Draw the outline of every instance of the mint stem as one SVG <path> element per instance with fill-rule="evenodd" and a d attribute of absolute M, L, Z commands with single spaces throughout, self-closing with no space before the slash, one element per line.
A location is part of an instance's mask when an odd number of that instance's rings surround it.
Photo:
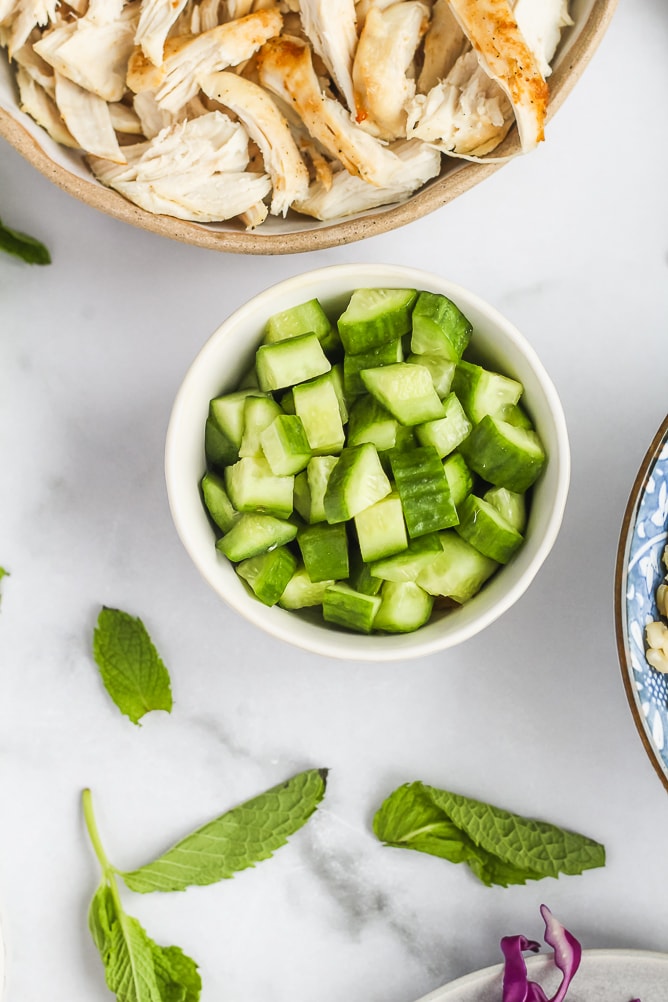
<path fill-rule="evenodd" d="M 92 794 L 90 789 L 87 788 L 82 791 L 82 801 L 84 817 L 89 837 L 97 858 L 106 878 L 112 878 L 114 869 L 107 857 L 100 838 L 94 814 L 92 802 Z"/>

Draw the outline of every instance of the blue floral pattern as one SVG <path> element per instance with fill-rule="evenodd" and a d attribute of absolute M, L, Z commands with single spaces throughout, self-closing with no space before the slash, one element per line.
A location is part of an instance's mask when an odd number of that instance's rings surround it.
<path fill-rule="evenodd" d="M 646 660 L 644 632 L 646 624 L 659 618 L 656 602 L 656 591 L 667 571 L 662 559 L 668 536 L 668 441 L 665 437 L 648 471 L 645 484 L 640 494 L 635 518 L 631 525 L 625 580 L 625 629 L 631 687 L 650 743 L 654 751 L 657 762 L 668 780 L 668 676 L 652 668 Z"/>

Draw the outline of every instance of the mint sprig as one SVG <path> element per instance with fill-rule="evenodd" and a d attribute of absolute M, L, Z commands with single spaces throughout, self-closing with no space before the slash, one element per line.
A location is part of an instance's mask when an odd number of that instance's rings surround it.
<path fill-rule="evenodd" d="M 374 833 L 386 845 L 411 849 L 440 857 L 455 863 L 465 863 L 484 884 L 506 886 L 563 874 L 579 874 L 588 869 L 605 865 L 605 849 L 601 844 L 585 836 L 542 821 L 524 817 L 480 801 L 415 782 L 398 788 L 382 804 L 374 817 Z"/>
<path fill-rule="evenodd" d="M 3 224 L 0 219 L 0 250 L 17 257 L 29 264 L 46 265 L 51 263 L 51 257 L 49 251 L 43 243 L 29 235 L 17 230 L 12 229 Z"/>
<path fill-rule="evenodd" d="M 120 710 L 135 724 L 150 710 L 163 710 L 170 712 L 172 708 L 172 694 L 169 674 L 156 649 L 142 621 L 121 610 L 103 607 L 99 614 L 93 638 L 93 654 L 105 688 Z"/>

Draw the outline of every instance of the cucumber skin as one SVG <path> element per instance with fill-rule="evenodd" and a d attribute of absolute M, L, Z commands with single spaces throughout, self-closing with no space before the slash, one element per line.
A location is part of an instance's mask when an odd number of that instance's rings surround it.
<path fill-rule="evenodd" d="M 381 599 L 379 595 L 368 595 L 355 591 L 346 584 L 338 583 L 326 589 L 323 601 L 323 616 L 326 621 L 353 631 L 367 634 L 371 633 L 375 617 L 381 604 Z"/>
<path fill-rule="evenodd" d="M 458 362 L 469 343 L 473 329 L 470 322 L 453 302 L 443 295 L 424 291 L 419 294 L 412 316 L 412 328 L 411 351 L 416 354 L 429 354 L 440 355 L 453 362 Z"/>
<path fill-rule="evenodd" d="M 523 542 L 523 538 L 493 505 L 474 495 L 468 495 L 457 509 L 461 520 L 455 528 L 458 534 L 483 554 L 501 564 L 506 564 Z"/>
<path fill-rule="evenodd" d="M 338 461 L 331 472 L 324 497 L 324 507 L 326 520 L 331 524 L 348 520 L 391 492 L 391 485 L 382 468 L 377 451 L 372 444 L 366 443 L 360 446 L 346 447 L 342 450 Z M 357 493 L 362 488 L 366 488 L 366 493 L 361 504 L 359 498 L 353 502 L 350 494 Z"/>
<path fill-rule="evenodd" d="M 297 560 L 287 547 L 284 545 L 240 562 L 236 567 L 237 574 L 245 581 L 259 600 L 269 607 L 277 603 L 297 568 Z"/>
<path fill-rule="evenodd" d="M 212 471 L 208 471 L 203 477 L 200 485 L 204 503 L 210 516 L 219 529 L 225 534 L 233 525 L 238 513 L 234 508 L 225 489 L 223 478 Z"/>
<path fill-rule="evenodd" d="M 471 470 L 495 486 L 505 487 L 517 493 L 524 493 L 536 482 L 544 467 L 546 457 L 537 434 L 531 430 L 518 428 L 487 414 L 473 429 L 459 448 Z M 515 443 L 524 440 L 528 447 L 518 449 Z"/>
<path fill-rule="evenodd" d="M 396 289 L 387 290 L 375 289 L 360 289 L 353 292 L 347 308 L 338 320 L 338 331 L 346 354 L 354 355 L 370 350 L 388 342 L 402 337 L 411 330 L 411 314 L 418 295 L 416 290 Z M 360 303 L 374 293 L 396 293 L 394 307 L 390 310 L 379 306 L 372 316 L 359 316 L 365 312 L 364 304 L 360 309 Z"/>
<path fill-rule="evenodd" d="M 400 496 L 409 536 L 413 538 L 450 527 L 458 523 L 458 515 L 451 497 L 444 469 L 436 450 L 430 446 L 423 446 L 409 450 L 390 450 L 389 459 L 397 490 Z"/>
<path fill-rule="evenodd" d="M 316 583 L 326 580 L 341 580 L 349 577 L 349 561 L 347 535 L 345 523 L 339 523 L 335 525 L 322 524 L 310 526 L 298 531 L 297 540 L 306 570 L 312 582 Z"/>
<path fill-rule="evenodd" d="M 272 548 L 290 542 L 297 534 L 297 526 L 289 522 L 270 515 L 249 513 L 242 513 L 228 532 L 216 542 L 216 548 L 234 563 L 267 551 Z"/>

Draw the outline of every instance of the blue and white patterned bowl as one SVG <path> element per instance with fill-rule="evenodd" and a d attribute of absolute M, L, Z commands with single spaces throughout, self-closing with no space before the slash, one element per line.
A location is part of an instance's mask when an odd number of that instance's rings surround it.
<path fill-rule="evenodd" d="M 644 634 L 646 624 L 659 617 L 656 602 L 656 591 L 667 571 L 661 559 L 668 539 L 668 416 L 655 437 L 642 463 L 631 492 L 622 526 L 617 558 L 615 588 L 615 615 L 618 652 L 626 691 L 634 718 L 645 747 L 664 785 L 668 788 L 668 676 L 652 668 L 646 660 Z"/>

